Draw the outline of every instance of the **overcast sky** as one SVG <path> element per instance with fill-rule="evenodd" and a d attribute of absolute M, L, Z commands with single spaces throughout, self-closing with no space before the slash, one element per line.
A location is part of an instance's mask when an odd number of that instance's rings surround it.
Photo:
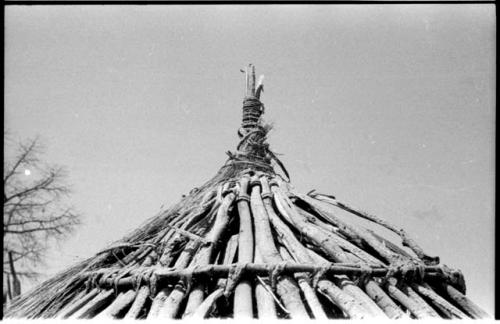
<path fill-rule="evenodd" d="M 67 166 L 74 191 L 72 202 L 84 214 L 84 223 L 71 238 L 50 250 L 46 272 L 50 276 L 117 240 L 150 217 L 214 175 L 226 158 L 225 151 L 235 149 L 245 82 L 239 70 L 249 63 L 256 64 L 257 74 L 265 74 L 265 119 L 275 124 L 269 139 L 272 149 L 281 154 L 294 186 L 303 193 L 313 189 L 334 195 L 390 221 L 412 233 L 429 254 L 439 255 L 445 264 L 464 271 L 470 297 L 492 314 L 494 278 L 494 233 L 495 7 L 491 4 L 427 5 L 193 6 L 7 6 L 5 17 L 5 126 L 17 139 L 41 135 L 47 147 L 46 160 Z"/>

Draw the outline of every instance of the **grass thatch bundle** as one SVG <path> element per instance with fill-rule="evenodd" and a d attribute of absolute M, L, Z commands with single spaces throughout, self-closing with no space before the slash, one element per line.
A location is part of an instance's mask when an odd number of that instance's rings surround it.
<path fill-rule="evenodd" d="M 262 125 L 261 116 L 264 109 L 259 99 L 263 84 L 256 85 L 253 66 L 247 73 L 247 94 L 243 106 L 243 124 L 239 131 L 240 139 L 236 152 L 228 152 L 230 159 L 210 181 L 192 191 L 177 204 L 153 218 L 119 242 L 49 280 L 15 300 L 6 311 L 6 317 L 49 318 L 269 318 L 428 318 L 480 318 L 489 316 L 465 296 L 465 283 L 461 272 L 439 265 L 439 258 L 428 256 L 408 234 L 377 217 L 339 201 L 335 197 L 314 192 L 303 194 L 296 192 L 289 183 L 287 174 L 282 164 L 270 150 L 265 140 L 269 128 Z M 372 222 L 381 229 L 392 231 L 400 237 L 401 242 L 392 242 L 376 231 L 348 223 L 339 216 L 340 211 Z"/>

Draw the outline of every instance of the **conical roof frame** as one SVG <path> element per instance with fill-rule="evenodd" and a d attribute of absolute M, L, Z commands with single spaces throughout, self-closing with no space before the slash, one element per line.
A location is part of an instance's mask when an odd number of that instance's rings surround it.
<path fill-rule="evenodd" d="M 439 264 L 439 258 L 428 255 L 406 232 L 373 215 L 340 201 L 333 196 L 312 191 L 307 194 L 298 193 L 290 184 L 287 171 L 266 143 L 267 126 L 262 123 L 263 106 L 260 100 L 263 84 L 256 82 L 254 65 L 249 65 L 246 71 L 246 95 L 244 99 L 242 125 L 238 132 L 240 139 L 235 152 L 227 152 L 229 159 L 212 179 L 192 191 L 179 202 L 152 218 L 139 228 L 94 256 L 62 272 L 14 300 L 4 315 L 9 318 L 91 318 L 95 319 L 184 318 L 305 318 L 323 319 L 332 318 L 485 318 L 490 316 L 465 296 L 465 281 L 460 271 Z M 346 212 L 374 223 L 372 230 L 346 223 L 339 214 Z M 382 234 L 391 231 L 400 236 L 400 242 L 392 242 Z"/>

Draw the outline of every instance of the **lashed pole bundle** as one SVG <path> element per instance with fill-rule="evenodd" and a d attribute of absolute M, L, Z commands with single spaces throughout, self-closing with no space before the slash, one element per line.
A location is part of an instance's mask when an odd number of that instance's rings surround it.
<path fill-rule="evenodd" d="M 489 316 L 465 296 L 465 282 L 461 273 L 439 264 L 439 258 L 430 256 L 406 233 L 378 217 L 362 211 L 331 196 L 312 192 L 306 195 L 297 192 L 291 187 L 287 171 L 265 142 L 269 127 L 262 120 L 263 106 L 259 99 L 263 89 L 262 82 L 256 82 L 254 67 L 250 65 L 246 71 L 246 95 L 244 100 L 242 125 L 238 132 L 240 139 L 235 152 L 228 152 L 229 160 L 210 181 L 192 191 L 177 204 L 157 215 L 131 234 L 87 260 L 58 275 L 15 300 L 7 310 L 6 317 L 51 318 L 124 318 L 129 319 L 152 318 L 162 319 L 175 318 L 283 318 L 304 319 L 351 318 L 355 319 L 378 318 L 484 318 Z M 401 242 L 393 242 L 375 230 L 351 225 L 338 211 L 368 220 L 399 235 Z"/>

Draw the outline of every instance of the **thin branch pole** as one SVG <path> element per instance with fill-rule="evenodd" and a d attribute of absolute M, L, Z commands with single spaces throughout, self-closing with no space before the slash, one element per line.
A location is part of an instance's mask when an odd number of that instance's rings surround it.
<path fill-rule="evenodd" d="M 418 319 L 431 319 L 436 317 L 430 314 L 418 304 L 404 293 L 400 290 L 394 285 L 394 284 L 390 283 L 385 286 L 389 295 L 397 301 L 407 309 Z"/>
<path fill-rule="evenodd" d="M 250 63 L 246 69 L 246 95 L 247 97 L 251 97 L 255 96 L 255 68 L 256 67 L 251 64 Z"/>
<path fill-rule="evenodd" d="M 324 198 L 319 200 L 321 200 L 329 203 L 340 208 L 360 217 L 380 225 L 392 231 L 401 237 L 403 245 L 409 247 L 419 258 L 425 262 L 436 263 L 439 259 L 436 257 L 432 257 L 425 253 L 423 250 L 410 235 L 403 230 L 397 228 L 391 224 L 380 218 L 372 214 L 363 211 L 358 208 L 351 206 L 347 205 L 346 203 L 340 202 L 336 199 L 329 196 L 317 195 Z"/>
<path fill-rule="evenodd" d="M 323 201 L 318 200 L 302 194 L 295 193 L 293 194 L 305 202 L 319 214 L 330 221 L 333 224 L 345 230 L 345 233 L 355 240 L 362 240 L 372 248 L 389 263 L 399 262 L 401 257 L 390 250 L 370 233 L 366 230 L 352 226 L 342 221 L 332 213 L 332 205 L 329 204 Z"/>
<path fill-rule="evenodd" d="M 386 314 L 389 318 L 394 319 L 410 319 L 397 305 L 384 291 L 374 280 L 369 280 L 365 285 L 365 291 Z"/>
<path fill-rule="evenodd" d="M 373 318 L 387 318 L 387 316 L 369 296 L 359 287 L 352 282 L 348 277 L 344 275 L 335 276 L 335 282 L 341 289 L 345 291 L 349 294 L 356 298 L 356 300 L 360 302 L 364 308 L 368 310 L 373 316 Z"/>
<path fill-rule="evenodd" d="M 152 302 L 151 306 L 147 315 L 147 319 L 156 319 L 158 316 L 161 308 L 165 301 L 173 290 L 173 287 L 166 287 L 162 289 L 158 293 L 154 298 Z"/>
<path fill-rule="evenodd" d="M 248 197 L 248 185 L 249 181 L 248 177 L 242 177 L 240 181 L 240 191 L 237 203 L 240 224 L 238 250 L 238 263 L 249 263 L 253 261 L 254 255 L 254 241 L 252 225 L 252 217 L 248 201 L 240 197 Z M 235 289 L 234 296 L 234 318 L 253 318 L 252 293 L 252 284 L 247 278 L 238 283 Z"/>
<path fill-rule="evenodd" d="M 66 307 L 64 308 L 57 314 L 56 319 L 65 319 L 72 315 L 98 294 L 99 291 L 96 287 L 89 292 L 87 293 L 82 296 L 77 296 L 75 302 L 73 302 Z"/>
<path fill-rule="evenodd" d="M 314 289 L 312 288 L 307 279 L 307 275 L 304 273 L 295 273 L 294 276 L 297 280 L 300 287 L 304 294 L 304 296 L 313 315 L 315 320 L 323 320 L 328 319 L 323 309 Z M 292 255 L 288 251 L 285 247 L 281 246 L 279 251 L 284 260 L 288 261 L 292 261 L 293 259 Z"/>
<path fill-rule="evenodd" d="M 422 284 L 411 284 L 412 287 L 415 291 L 431 300 L 434 305 L 439 308 L 442 312 L 448 314 L 449 318 L 469 319 L 470 317 L 465 314 L 450 303 L 445 299 L 437 294 L 428 284 L 424 283 Z"/>
<path fill-rule="evenodd" d="M 150 290 L 148 286 L 142 286 L 136 294 L 135 298 L 130 308 L 124 318 L 125 319 L 135 319 L 138 317 L 148 298 L 150 293 Z"/>
<path fill-rule="evenodd" d="M 163 318 L 174 318 L 177 314 L 180 305 L 186 294 L 185 284 L 181 279 L 170 292 L 167 298 L 161 298 L 158 305 L 158 309 L 157 314 L 152 314 L 153 318 L 157 316 Z M 190 241 L 184 250 L 181 254 L 176 262 L 174 268 L 179 269 L 187 268 L 186 267 L 189 263 L 200 245 L 200 241 Z"/>
<path fill-rule="evenodd" d="M 132 304 L 135 298 L 135 292 L 132 290 L 127 290 L 129 291 L 120 293 L 110 305 L 96 316 L 95 315 L 94 319 L 110 319 L 117 318 L 118 314 L 126 308 Z"/>
<path fill-rule="evenodd" d="M 92 318 L 99 309 L 109 302 L 110 302 L 113 297 L 114 293 L 112 289 L 103 290 L 87 303 L 79 310 L 69 317 L 71 319 L 79 319 Z"/>
<path fill-rule="evenodd" d="M 411 299 L 417 304 L 418 304 L 420 308 L 432 317 L 436 318 L 440 318 L 440 316 L 432 307 L 427 304 L 423 298 L 412 289 L 412 288 L 405 284 L 401 284 L 400 289 Z"/>
<path fill-rule="evenodd" d="M 158 317 L 164 319 L 172 319 L 176 317 L 180 307 L 181 302 L 183 301 L 186 295 L 186 288 L 184 287 L 184 283 L 179 282 L 175 287 L 163 304 L 159 312 Z"/>
<path fill-rule="evenodd" d="M 169 286 L 164 288 L 154 297 L 149 313 L 148 311 L 147 319 L 153 319 L 158 317 L 161 313 L 161 311 L 166 301 L 175 289 L 179 290 L 182 288 L 177 285 L 174 287 Z M 179 269 L 184 269 L 190 261 L 197 244 L 198 246 L 200 242 L 194 242 L 192 241 L 187 244 L 186 248 L 182 251 L 180 255 L 177 259 L 174 268 Z"/>
<path fill-rule="evenodd" d="M 444 288 L 450 298 L 475 319 L 484 319 L 491 318 L 491 316 L 474 303 L 468 298 L 452 286 L 447 284 L 443 284 Z"/>
<path fill-rule="evenodd" d="M 289 219 L 292 225 L 303 235 L 327 253 L 335 262 L 344 262 L 347 257 L 340 247 L 335 243 L 333 239 L 329 237 L 327 233 L 320 231 L 309 223 L 305 222 L 303 217 L 300 216 L 288 198 L 278 186 L 274 185 L 270 187 L 274 195 L 274 201 L 281 215 L 284 215 L 286 219 Z"/>
<path fill-rule="evenodd" d="M 353 318 L 371 317 L 372 315 L 359 305 L 354 298 L 337 287 L 331 282 L 327 280 L 320 280 L 318 283 L 318 290 L 324 295 L 333 303 L 340 307 L 348 315 Z M 294 253 L 293 257 L 299 262 L 310 264 L 324 264 L 324 260 L 316 260 L 301 243 L 297 240 L 284 223 L 276 217 L 270 217 L 278 232 L 278 237 L 289 246 Z M 318 271 L 322 268 L 319 266 Z"/>
<path fill-rule="evenodd" d="M 251 199 L 251 204 L 253 215 L 255 231 L 256 247 L 260 254 L 264 262 L 269 262 L 278 263 L 283 260 L 276 248 L 270 226 L 267 212 L 261 197 L 261 182 L 256 175 L 252 180 Z M 296 282 L 288 276 L 281 276 L 276 285 L 276 289 L 278 294 L 289 311 L 292 318 L 310 318 L 302 302 L 300 294 L 300 290 Z"/>
<path fill-rule="evenodd" d="M 269 291 L 264 287 L 263 283 L 257 281 L 255 285 L 255 296 L 257 307 L 257 311 L 259 320 L 266 319 L 277 319 L 277 314 L 274 300 Z M 256 249 L 255 254 L 255 261 L 262 262 L 262 258 L 260 254 L 259 249 Z"/>
<path fill-rule="evenodd" d="M 155 270 L 153 273 L 157 276 L 159 284 L 170 283 L 181 278 L 198 277 L 206 275 L 213 277 L 226 277 L 232 268 L 232 265 L 211 264 L 210 265 L 193 268 L 179 269 L 181 270 L 161 269 Z M 366 270 L 358 264 L 332 263 L 319 266 L 315 264 L 293 263 L 283 264 L 281 274 L 293 274 L 297 272 L 316 272 L 320 270 L 325 270 L 327 274 L 336 275 L 341 275 L 358 276 L 366 273 Z M 280 264 L 267 264 L 245 263 L 244 273 L 265 276 L 274 268 Z M 371 267 L 371 277 L 384 277 L 390 269 L 384 267 Z M 136 279 L 132 275 L 131 277 L 123 278 L 118 281 L 118 287 L 132 287 Z M 436 266 L 428 266 L 423 269 L 426 275 L 439 277 L 440 273 L 440 268 Z M 112 287 L 114 282 L 113 278 L 99 279 L 99 285 L 102 287 Z M 89 272 L 83 276 L 91 275 L 95 272 Z M 131 270 L 131 274 L 139 273 Z M 145 277 L 144 281 L 149 281 Z"/>
<path fill-rule="evenodd" d="M 224 249 L 224 253 L 222 261 L 222 265 L 227 265 L 225 266 L 232 264 L 235 258 L 237 249 L 238 249 L 238 234 L 233 234 L 229 239 Z M 227 283 L 227 278 L 223 276 L 220 276 L 217 282 L 217 287 L 225 287 Z"/>
<path fill-rule="evenodd" d="M 335 275 L 331 281 L 335 283 L 335 285 L 342 289 L 346 293 L 354 298 L 358 304 L 358 306 L 364 309 L 369 313 L 371 318 L 388 318 L 385 314 L 367 294 L 362 290 L 351 281 L 348 276 L 344 275 Z M 309 254 L 314 258 L 316 264 L 326 265 L 330 264 L 327 260 L 313 251 L 308 249 Z"/>
<path fill-rule="evenodd" d="M 337 232 L 326 229 L 332 225 L 325 224 L 320 220 L 316 217 L 297 207 L 297 211 L 304 216 L 306 220 L 314 220 L 314 222 L 310 222 L 311 226 L 316 228 L 327 233 L 328 237 L 331 239 L 344 250 L 348 251 L 354 255 L 361 260 L 370 264 L 377 265 L 383 265 L 384 263 L 372 255 L 353 244 L 347 240 L 339 236 Z"/>
<path fill-rule="evenodd" d="M 201 320 L 207 317 L 208 314 L 215 303 L 221 296 L 223 296 L 224 291 L 222 288 L 218 288 L 209 295 L 198 307 L 191 315 L 187 315 L 186 318 L 189 319 L 197 320 Z"/>
<path fill-rule="evenodd" d="M 386 285 L 389 295 L 405 306 L 409 311 L 419 319 L 434 318 L 440 318 L 439 314 L 433 309 L 416 293 L 409 287 L 407 285 L 401 284 L 399 289 L 396 286 L 396 279 L 390 279 Z"/>
<path fill-rule="evenodd" d="M 361 319 L 372 318 L 372 315 L 368 311 L 361 307 L 354 297 L 346 293 L 341 289 L 328 280 L 318 280 L 318 290 L 339 307 L 348 315 L 350 319 Z"/>
<path fill-rule="evenodd" d="M 181 279 L 175 286 L 166 299 L 161 298 L 156 305 L 155 312 L 151 314 L 151 317 L 169 318 L 171 319 L 176 317 L 182 302 L 186 296 L 186 289 L 189 289 L 189 282 L 185 282 Z M 198 260 L 194 257 L 198 251 L 200 246 L 201 246 L 202 240 L 198 239 L 196 234 L 196 239 L 189 241 L 189 242 L 176 261 L 174 268 L 181 269 L 185 269 L 190 262 L 194 268 L 197 264 Z M 212 206 L 205 219 L 201 219 L 197 213 L 194 217 L 188 219 L 180 228 L 182 230 L 188 230 L 190 226 L 194 226 L 192 228 L 194 231 L 195 225 L 204 232 L 206 231 L 206 226 L 203 221 L 207 221 L 213 213 L 217 211 L 219 204 L 211 202 L 205 209 L 206 212 L 209 206 Z M 204 244 L 209 242 L 203 240 Z M 194 221 L 195 217 L 199 221 Z M 183 278 L 185 279 L 190 280 L 189 278 Z"/>
<path fill-rule="evenodd" d="M 228 193 L 224 198 L 222 203 L 218 210 L 216 218 L 213 226 L 206 238 L 208 244 L 202 247 L 198 255 L 197 265 L 208 265 L 213 258 L 214 251 L 217 244 L 228 225 L 230 220 L 228 212 L 229 208 L 233 202 L 235 197 L 234 193 Z M 193 312 L 197 310 L 203 301 L 205 295 L 204 290 L 204 284 L 200 283 L 193 288 L 189 295 L 188 301 L 184 312 L 184 316 L 187 317 Z"/>

